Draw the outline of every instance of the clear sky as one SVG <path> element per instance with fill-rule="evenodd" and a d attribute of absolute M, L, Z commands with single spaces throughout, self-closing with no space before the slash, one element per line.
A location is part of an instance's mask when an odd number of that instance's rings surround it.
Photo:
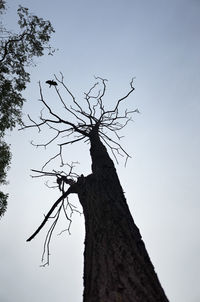
<path fill-rule="evenodd" d="M 117 167 L 118 173 L 133 217 L 140 230 L 157 273 L 168 297 L 171 302 L 200 302 L 200 241 L 199 237 L 200 223 L 200 208 L 199 204 L 200 188 L 200 158 L 200 4 L 200 0 L 122 0 L 72 0 L 43 1 L 37 0 L 8 0 L 9 11 L 5 20 L 6 26 L 15 30 L 16 10 L 19 4 L 28 8 L 35 14 L 51 21 L 56 31 L 51 43 L 59 49 L 53 57 L 47 56 L 36 60 L 37 68 L 31 68 L 31 82 L 24 94 L 27 100 L 24 110 L 24 117 L 29 112 L 34 118 L 40 114 L 38 81 L 42 82 L 44 94 L 50 103 L 57 108 L 57 100 L 54 93 L 43 83 L 62 70 L 66 82 L 74 93 L 80 97 L 89 89 L 94 82 L 93 74 L 109 79 L 106 101 L 110 105 L 127 91 L 131 77 L 136 76 L 134 93 L 126 102 L 128 108 L 139 108 L 141 114 L 135 116 L 134 121 L 124 131 L 125 137 L 122 144 L 132 157 L 125 169 L 122 159 Z M 13 157 L 9 177 L 10 184 L 6 187 L 10 194 L 8 210 L 0 223 L 0 302 L 34 302 L 38 301 L 51 302 L 80 302 L 82 298 L 82 289 L 84 234 L 84 219 L 75 214 L 70 236 L 66 233 L 61 236 L 54 236 L 52 241 L 50 267 L 40 268 L 40 262 L 45 232 L 40 233 L 30 244 L 25 240 L 36 228 L 51 205 L 58 196 L 58 192 L 51 190 L 44 186 L 44 180 L 30 178 L 30 168 L 40 169 L 42 165 L 55 151 L 55 146 L 49 147 L 46 151 L 37 149 L 30 145 L 30 140 L 41 141 L 47 139 L 49 133 L 42 133 L 38 138 L 37 131 L 29 130 L 18 132 L 17 130 L 6 137 L 12 146 Z M 90 171 L 90 161 L 87 145 L 80 144 L 65 149 L 66 162 L 79 161 L 78 172 L 87 175 Z M 58 227 L 57 233 L 66 226 L 63 221 Z"/>

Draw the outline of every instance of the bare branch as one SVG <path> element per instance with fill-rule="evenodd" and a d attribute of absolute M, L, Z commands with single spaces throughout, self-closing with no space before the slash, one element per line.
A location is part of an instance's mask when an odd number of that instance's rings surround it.
<path fill-rule="evenodd" d="M 60 202 L 64 200 L 70 193 L 76 193 L 76 191 L 75 191 L 73 186 L 72 186 L 63 194 L 62 195 L 62 196 L 58 198 L 49 211 L 40 225 L 37 229 L 27 240 L 27 241 L 31 241 L 40 231 L 44 226 L 57 206 L 58 206 Z"/>
<path fill-rule="evenodd" d="M 134 78 L 133 77 L 130 83 L 131 90 L 123 97 L 118 100 L 116 106 L 114 110 L 116 112 L 118 109 L 120 102 L 128 98 L 128 97 L 135 89 L 133 86 L 133 82 Z"/>
<path fill-rule="evenodd" d="M 45 184 L 51 188 L 58 188 L 62 194 L 56 201 L 48 212 L 44 219 L 37 229 L 26 241 L 30 241 L 35 237 L 49 220 L 53 220 L 48 230 L 44 243 L 42 261 L 47 260 L 44 265 L 49 264 L 50 248 L 50 244 L 52 236 L 62 211 L 68 223 L 66 228 L 59 233 L 60 234 L 66 231 L 70 234 L 70 229 L 72 221 L 72 214 L 75 212 L 82 214 L 68 200 L 69 193 L 78 193 L 78 187 L 77 183 L 78 175 L 73 172 L 74 163 L 70 164 L 64 164 L 63 155 L 63 148 L 68 145 L 83 141 L 87 143 L 91 142 L 91 134 L 93 130 L 97 129 L 100 138 L 110 150 L 117 163 L 118 163 L 118 156 L 125 157 L 125 166 L 130 156 L 121 145 L 121 140 L 123 136 L 118 134 L 132 119 L 132 114 L 139 113 L 138 109 L 121 111 L 120 104 L 129 97 L 134 90 L 132 78 L 130 85 L 130 89 L 125 95 L 117 100 L 113 110 L 106 110 L 103 101 L 107 88 L 106 84 L 107 80 L 99 77 L 94 77 L 97 80 L 84 96 L 85 105 L 82 107 L 68 87 L 65 85 L 63 75 L 61 72 L 61 79 L 55 77 L 58 82 L 66 91 L 70 99 L 71 104 L 65 101 L 60 92 L 58 86 L 54 86 L 60 103 L 64 108 L 68 116 L 64 119 L 56 113 L 53 110 L 44 98 L 41 84 L 39 81 L 40 96 L 40 100 L 47 111 L 44 116 L 42 110 L 39 118 L 41 122 L 36 122 L 28 115 L 29 120 L 32 124 L 22 128 L 37 128 L 39 133 L 46 126 L 53 132 L 53 136 L 44 143 L 40 144 L 32 144 L 37 147 L 48 147 L 51 143 L 56 142 L 59 149 L 56 154 L 46 161 L 41 170 L 31 170 L 39 174 L 31 177 L 56 177 L 56 184 L 54 181 L 53 185 Z M 56 158 L 60 158 L 61 166 L 67 165 L 69 169 L 69 173 L 53 170 L 52 172 L 44 171 L 45 167 Z M 65 186 L 70 186 L 66 191 Z M 71 122 L 75 119 L 75 122 Z"/>
<path fill-rule="evenodd" d="M 45 143 L 39 144 L 31 143 L 37 147 L 46 147 L 58 139 L 62 139 L 62 141 L 58 142 L 59 152 L 52 157 L 43 165 L 42 170 L 53 160 L 60 156 L 61 165 L 64 165 L 62 154 L 62 148 L 64 146 L 78 142 L 88 137 L 89 138 L 90 133 L 94 127 L 98 126 L 101 132 L 101 138 L 104 138 L 111 152 L 115 154 L 115 160 L 117 154 L 120 154 L 120 150 L 127 158 L 129 156 L 119 143 L 113 139 L 111 134 L 114 133 L 116 139 L 119 140 L 123 137 L 117 133 L 121 130 L 132 120 L 131 115 L 137 112 L 139 112 L 138 109 L 129 111 L 127 110 L 122 114 L 120 113 L 119 108 L 120 103 L 129 97 L 134 90 L 133 83 L 133 78 L 130 83 L 130 89 L 126 94 L 126 95 L 117 100 L 115 107 L 111 110 L 105 110 L 103 103 L 103 97 L 105 96 L 107 80 L 98 76 L 94 78 L 100 81 L 93 84 L 93 85 L 85 95 L 85 99 L 87 103 L 88 112 L 83 109 L 78 102 L 73 94 L 65 84 L 63 75 L 61 72 L 61 80 L 55 76 L 56 80 L 63 86 L 67 93 L 71 98 L 72 102 L 77 108 L 73 108 L 70 104 L 66 106 L 66 103 L 61 95 L 57 86 L 55 87 L 59 100 L 71 117 L 76 118 L 76 123 L 71 122 L 69 119 L 64 119 L 54 112 L 44 99 L 41 83 L 39 83 L 40 93 L 40 100 L 44 105 L 50 115 L 54 119 L 45 118 L 41 113 L 40 119 L 42 122 L 38 123 L 36 122 L 28 116 L 33 125 L 24 126 L 24 128 L 37 127 L 40 132 L 42 126 L 47 125 L 52 130 L 56 132 L 54 136 Z M 104 129 L 110 130 L 110 134 L 105 134 Z M 100 84 L 102 85 L 101 89 L 97 90 Z M 53 126 L 55 124 L 60 126 L 58 128 Z M 86 124 L 86 119 L 90 121 Z M 79 132 L 80 136 L 75 135 Z M 66 135 L 61 136 L 64 132 Z M 94 100 L 95 104 L 91 104 Z M 114 144 L 112 147 L 110 143 Z M 64 129 L 60 129 L 61 126 Z M 64 139 L 67 137 L 67 141 Z"/>
<path fill-rule="evenodd" d="M 110 149 L 112 153 L 115 158 L 116 162 L 118 163 L 118 162 L 115 152 L 119 155 L 124 156 L 125 154 L 126 158 L 125 165 L 126 167 L 127 159 L 131 157 L 120 144 L 115 141 L 108 136 L 104 133 L 100 131 L 100 136 L 105 143 Z M 123 154 L 120 153 L 120 149 L 123 153 Z M 112 146 L 109 142 L 113 143 L 113 144 Z"/>
<path fill-rule="evenodd" d="M 113 110 L 105 111 L 103 112 L 102 116 L 110 113 L 113 114 L 115 114 L 117 118 L 118 114 L 118 109 L 121 102 L 129 97 L 130 95 L 135 89 L 133 86 L 133 82 L 134 78 L 133 77 L 130 83 L 130 86 L 131 88 L 126 95 L 118 100 L 114 109 Z"/>
<path fill-rule="evenodd" d="M 49 229 L 46 235 L 45 242 L 44 240 L 44 245 L 42 257 L 42 263 L 44 260 L 46 252 L 47 254 L 47 261 L 41 266 L 46 267 L 44 266 L 49 265 L 50 251 L 50 243 L 53 232 L 56 225 L 60 216 L 60 212 L 62 208 L 62 203 L 58 210 L 56 214 L 55 215 L 55 219 Z"/>
<path fill-rule="evenodd" d="M 57 87 L 55 87 L 57 93 L 61 102 L 64 106 L 64 107 L 70 114 L 74 115 L 77 120 L 79 120 L 84 124 L 85 124 L 87 123 L 74 112 L 78 112 L 77 113 L 79 112 L 71 107 L 72 110 L 69 109 L 66 105 L 62 97 L 61 96 Z"/>
<path fill-rule="evenodd" d="M 64 83 L 64 77 L 62 73 L 60 71 L 61 76 L 61 80 L 58 79 L 56 75 L 54 75 L 57 81 L 62 84 L 62 85 L 66 90 L 71 97 L 74 104 L 78 107 L 81 112 L 82 110 L 82 109 L 80 105 L 79 105 L 74 96 L 68 88 Z"/>

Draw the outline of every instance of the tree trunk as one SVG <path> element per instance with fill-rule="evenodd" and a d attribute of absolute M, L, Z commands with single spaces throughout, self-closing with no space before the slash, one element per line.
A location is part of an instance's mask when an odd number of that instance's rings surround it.
<path fill-rule="evenodd" d="M 99 139 L 98 131 L 92 131 L 90 138 L 91 147 L 90 152 L 92 160 L 92 174 L 88 176 L 79 179 L 80 185 L 80 189 L 78 195 L 84 211 L 86 232 L 84 259 L 84 289 L 83 302 L 166 302 L 168 300 L 160 284 L 142 240 L 139 230 L 135 224 L 129 210 L 114 165 L 107 152 L 105 147 Z"/>

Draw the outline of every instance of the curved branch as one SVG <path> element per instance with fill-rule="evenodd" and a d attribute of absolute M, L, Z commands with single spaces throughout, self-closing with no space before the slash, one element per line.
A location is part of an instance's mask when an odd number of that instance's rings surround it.
<path fill-rule="evenodd" d="M 26 32 L 24 32 L 24 33 L 19 36 L 19 37 L 15 39 L 11 39 L 6 42 L 4 46 L 4 53 L 1 59 L 0 58 L 0 63 L 4 61 L 9 52 L 8 53 L 8 48 L 9 44 L 16 43 L 14 42 L 19 42 L 23 40 L 24 36 L 30 34 Z"/>
<path fill-rule="evenodd" d="M 40 225 L 34 233 L 26 240 L 27 242 L 32 240 L 40 231 L 44 226 L 50 217 L 53 212 L 60 202 L 64 199 L 71 193 L 77 193 L 75 187 L 74 189 L 75 185 L 71 185 L 73 186 L 70 186 L 68 190 L 60 197 L 57 200 L 53 205 L 49 211 Z"/>
<path fill-rule="evenodd" d="M 129 95 L 136 89 L 133 87 L 133 83 L 134 79 L 133 77 L 130 83 L 130 86 L 131 88 L 125 96 L 119 99 L 118 100 L 114 109 L 113 110 L 103 111 L 101 118 L 107 114 L 112 114 L 110 115 L 114 114 L 116 115 L 115 118 L 115 119 L 118 118 L 118 108 L 121 102 L 129 97 Z"/>

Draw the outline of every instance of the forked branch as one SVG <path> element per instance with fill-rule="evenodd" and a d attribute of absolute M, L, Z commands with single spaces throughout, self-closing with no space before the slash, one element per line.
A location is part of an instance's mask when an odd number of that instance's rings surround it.
<path fill-rule="evenodd" d="M 71 193 L 75 193 L 73 192 L 71 192 L 71 186 L 62 196 L 58 198 L 51 208 L 45 216 L 44 220 L 42 222 L 38 228 L 36 230 L 27 240 L 27 241 L 31 241 L 40 231 L 44 226 L 49 219 L 56 208 L 63 200 L 64 199 Z"/>
<path fill-rule="evenodd" d="M 118 133 L 132 120 L 133 113 L 139 113 L 138 109 L 132 110 L 121 110 L 119 105 L 131 95 L 134 90 L 132 78 L 128 92 L 114 103 L 113 109 L 108 109 L 104 104 L 103 99 L 106 94 L 107 84 L 107 80 L 99 77 L 95 77 L 96 81 L 84 96 L 83 103 L 77 100 L 75 96 L 64 82 L 64 78 L 62 74 L 60 78 L 55 77 L 59 85 L 53 85 L 55 93 L 58 97 L 59 103 L 62 107 L 62 111 L 58 113 L 47 101 L 43 93 L 43 89 L 41 83 L 39 83 L 40 95 L 40 101 L 44 107 L 41 111 L 38 121 L 35 121 L 32 117 L 28 116 L 30 124 L 20 129 L 31 128 L 36 128 L 40 133 L 45 126 L 54 134 L 43 143 L 36 143 L 32 142 L 33 146 L 47 148 L 51 143 L 56 143 L 58 147 L 58 152 L 48 159 L 43 166 L 41 171 L 31 170 L 39 174 L 32 177 L 47 177 L 51 176 L 56 177 L 56 183 L 53 187 L 58 187 L 62 195 L 54 202 L 51 208 L 45 216 L 42 222 L 36 230 L 26 241 L 30 241 L 36 236 L 45 225 L 50 218 L 52 222 L 46 235 L 42 259 L 47 255 L 47 261 L 44 265 L 49 264 L 49 251 L 51 238 L 59 218 L 62 210 L 68 222 L 68 226 L 66 230 L 69 232 L 71 223 L 71 215 L 74 211 L 78 212 L 68 200 L 69 193 L 78 193 L 79 180 L 81 181 L 77 174 L 73 172 L 74 164 L 68 165 L 70 168 L 69 174 L 53 170 L 53 172 L 44 171 L 45 167 L 56 158 L 60 158 L 61 166 L 65 165 L 63 158 L 63 150 L 67 145 L 76 143 L 83 140 L 89 142 L 92 138 L 93 130 L 97 130 L 100 138 L 110 151 L 118 164 L 118 155 L 125 157 L 125 164 L 130 156 L 122 146 L 120 141 L 123 136 Z M 67 97 L 64 98 L 60 91 L 60 88 L 66 92 Z M 65 187 L 66 185 L 70 186 L 66 191 Z"/>
<path fill-rule="evenodd" d="M 46 254 L 47 262 L 43 265 L 49 264 L 49 257 L 50 243 L 52 235 L 57 223 L 62 210 L 64 215 L 68 222 L 68 226 L 66 230 L 70 233 L 70 228 L 72 221 L 71 217 L 75 211 L 81 214 L 74 205 L 69 202 L 68 196 L 72 193 L 77 193 L 77 184 L 78 174 L 73 171 L 76 163 L 68 164 L 69 172 L 67 173 L 63 171 L 57 171 L 53 170 L 52 172 L 33 170 L 31 171 L 38 174 L 36 175 L 32 175 L 33 178 L 46 177 L 52 177 L 56 178 L 56 185 L 52 186 L 46 185 L 50 188 L 57 188 L 61 191 L 61 196 L 54 203 L 48 212 L 45 216 L 42 222 L 36 230 L 26 241 L 31 241 L 41 230 L 49 220 L 53 220 L 46 235 L 44 243 L 43 255 L 42 256 L 42 260 L 43 262 Z M 66 191 L 65 187 L 66 185 L 70 187 Z"/>
<path fill-rule="evenodd" d="M 132 119 L 132 114 L 139 113 L 138 109 L 121 111 L 120 108 L 120 104 L 128 98 L 135 89 L 133 83 L 134 79 L 131 80 L 130 84 L 130 88 L 127 93 L 116 101 L 113 109 L 106 109 L 103 100 L 105 96 L 107 87 L 107 80 L 100 77 L 94 77 L 97 81 L 92 86 L 87 93 L 85 93 L 83 102 L 77 100 L 74 95 L 64 82 L 64 77 L 62 72 L 60 78 L 54 76 L 60 85 L 54 86 L 54 88 L 59 100 L 64 109 L 65 113 L 63 118 L 63 114 L 56 113 L 56 110 L 51 107 L 45 99 L 41 83 L 39 83 L 40 95 L 40 100 L 44 107 L 45 114 L 43 110 L 37 122 L 29 116 L 28 117 L 31 124 L 25 126 L 21 129 L 28 128 L 37 128 L 40 133 L 43 127 L 47 126 L 54 135 L 46 142 L 41 144 L 33 143 L 32 144 L 38 147 L 43 147 L 45 148 L 53 142 L 57 143 L 59 151 L 46 162 L 43 166 L 43 168 L 53 160 L 59 157 L 60 159 L 61 165 L 64 165 L 62 154 L 64 146 L 78 142 L 85 139 L 90 139 L 90 134 L 93 128 L 97 126 L 101 138 L 106 144 L 112 153 L 118 163 L 117 157 L 119 154 L 126 157 L 125 163 L 130 156 L 124 149 L 119 141 L 123 137 L 117 133 L 122 130 Z M 63 88 L 67 94 L 67 97 L 63 97 L 58 87 Z"/>

